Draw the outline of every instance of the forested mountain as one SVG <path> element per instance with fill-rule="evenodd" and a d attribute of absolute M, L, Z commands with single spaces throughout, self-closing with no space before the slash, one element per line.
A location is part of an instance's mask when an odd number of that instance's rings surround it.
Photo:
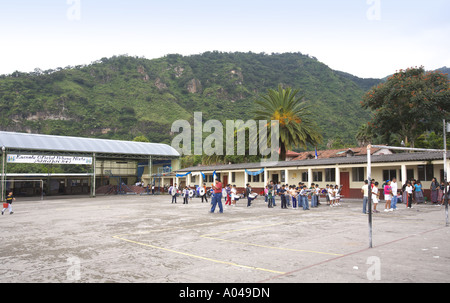
<path fill-rule="evenodd" d="M 363 79 L 341 72 L 334 71 L 313 57 L 296 53 L 271 54 L 205 52 L 204 54 L 188 56 L 170 55 L 154 60 L 127 56 L 115 56 L 111 58 L 103 58 L 86 66 L 67 67 L 44 71 L 37 69 L 31 73 L 16 72 L 0 76 L 0 129 L 11 131 L 131 140 L 137 136 L 144 135 L 153 142 L 170 143 L 172 138 L 170 132 L 172 122 L 179 119 L 192 121 L 194 111 L 202 111 L 204 121 L 210 119 L 226 120 L 235 119 L 251 120 L 254 99 L 269 89 L 276 89 L 278 85 L 301 89 L 324 136 L 323 148 L 329 139 L 341 138 L 345 142 L 356 144 L 355 135 L 360 125 L 369 121 L 369 113 L 361 108 L 360 103 L 362 96 L 371 86 L 380 83 L 381 79 Z"/>

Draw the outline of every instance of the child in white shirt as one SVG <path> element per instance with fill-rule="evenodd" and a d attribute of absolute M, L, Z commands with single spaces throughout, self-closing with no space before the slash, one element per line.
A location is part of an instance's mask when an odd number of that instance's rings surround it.
<path fill-rule="evenodd" d="M 379 211 L 376 210 L 377 204 L 378 206 L 379 198 L 379 191 L 378 187 L 379 183 L 375 181 L 374 186 L 372 189 L 372 194 L 373 210 L 374 213 L 378 213 Z"/>
<path fill-rule="evenodd" d="M 333 207 L 335 202 L 335 199 L 334 192 L 332 184 L 328 189 L 328 194 L 330 202 L 330 207 Z"/>

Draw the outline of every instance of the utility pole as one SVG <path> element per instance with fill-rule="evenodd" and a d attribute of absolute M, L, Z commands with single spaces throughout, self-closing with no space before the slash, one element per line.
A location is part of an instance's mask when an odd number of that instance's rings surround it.
<path fill-rule="evenodd" d="M 444 199 L 446 219 L 446 225 L 448 228 L 449 224 L 448 207 L 448 202 L 447 183 L 447 153 L 446 134 L 448 130 L 448 128 L 446 124 L 446 120 L 444 118 L 443 122 L 443 126 L 444 146 L 444 154 L 443 158 L 444 164 Z"/>
<path fill-rule="evenodd" d="M 5 163 L 6 150 L 5 146 L 2 146 L 2 162 L 1 179 L 1 202 L 4 202 L 5 200 Z"/>

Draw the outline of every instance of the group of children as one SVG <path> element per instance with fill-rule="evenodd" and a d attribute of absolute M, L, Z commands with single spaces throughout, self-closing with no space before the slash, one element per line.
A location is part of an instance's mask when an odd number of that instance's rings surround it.
<path fill-rule="evenodd" d="M 197 189 L 196 191 L 187 186 L 186 186 L 181 190 L 177 188 L 176 183 L 172 186 L 170 186 L 169 191 L 172 197 L 172 203 L 177 203 L 176 200 L 177 196 L 181 195 L 183 198 L 183 204 L 189 204 L 189 201 L 195 196 L 199 196 L 202 200 L 202 204 L 204 201 L 208 202 L 208 196 L 214 195 L 212 188 L 211 189 L 207 189 L 205 184 Z M 253 193 L 248 183 L 247 185 L 246 194 L 242 193 L 238 193 L 236 185 L 227 184 L 222 190 L 222 196 L 224 199 L 225 205 L 235 206 L 237 201 L 247 195 L 248 201 L 247 206 L 251 206 L 251 201 L 257 197 L 257 194 Z"/>
<path fill-rule="evenodd" d="M 302 208 L 306 210 L 320 206 L 319 200 L 320 196 L 325 196 L 327 205 L 331 207 L 341 206 L 341 192 L 342 186 L 327 184 L 325 188 L 320 188 L 319 184 L 312 183 L 309 188 L 303 182 L 299 182 L 298 186 L 285 184 L 281 185 L 280 183 L 276 184 L 272 181 L 265 186 L 264 192 L 265 200 L 269 208 L 276 206 L 276 197 L 279 196 L 281 201 L 281 208 L 285 209 L 292 206 L 293 209 Z M 259 195 L 251 190 L 250 184 L 247 184 L 243 192 L 238 193 L 236 185 L 227 184 L 222 190 L 222 195 L 225 205 L 235 206 L 237 201 L 243 198 L 247 197 L 247 207 L 251 206 L 253 200 Z M 176 203 L 176 198 L 180 193 L 183 197 L 183 204 L 188 204 L 190 199 L 197 195 L 207 202 L 208 192 L 206 188 L 206 184 L 203 184 L 201 194 L 186 186 L 180 191 L 175 184 L 169 190 L 172 196 L 172 203 Z M 211 195 L 215 194 L 211 192 Z"/>
<path fill-rule="evenodd" d="M 318 207 L 320 204 L 319 199 L 321 195 L 325 195 L 327 204 L 331 207 L 340 206 L 341 192 L 342 186 L 326 184 L 326 188 L 322 189 L 320 188 L 319 184 L 312 183 L 310 189 L 303 182 L 299 182 L 298 186 L 285 184 L 274 184 L 272 180 L 271 183 L 265 186 L 264 195 L 265 193 L 265 202 L 268 203 L 268 207 L 275 206 L 275 197 L 280 195 L 281 203 L 281 208 L 286 208 L 291 205 L 290 202 L 292 200 L 292 209 L 302 208 L 305 210 L 309 210 L 309 198 L 311 207 Z"/>

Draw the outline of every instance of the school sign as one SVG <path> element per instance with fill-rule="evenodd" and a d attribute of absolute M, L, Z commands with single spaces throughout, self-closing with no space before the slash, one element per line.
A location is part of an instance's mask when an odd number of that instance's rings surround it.
<path fill-rule="evenodd" d="M 92 161 L 93 161 L 92 157 L 81 157 L 65 156 L 43 155 L 13 155 L 9 154 L 7 157 L 7 163 L 16 163 L 39 164 L 60 164 L 83 165 L 92 165 Z"/>

